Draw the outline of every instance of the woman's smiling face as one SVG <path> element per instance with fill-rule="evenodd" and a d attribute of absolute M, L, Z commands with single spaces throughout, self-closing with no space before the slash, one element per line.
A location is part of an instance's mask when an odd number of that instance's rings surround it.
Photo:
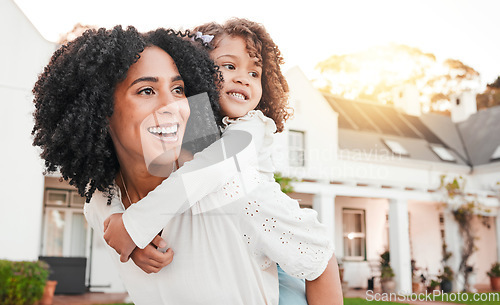
<path fill-rule="evenodd" d="M 171 56 L 158 47 L 149 46 L 140 55 L 140 59 L 130 67 L 125 80 L 118 84 L 114 93 L 114 112 L 110 119 L 110 127 L 111 135 L 120 164 L 132 166 L 145 165 L 148 171 L 153 164 L 170 164 L 178 158 L 185 129 L 190 113 L 189 105 L 184 93 L 184 83 Z"/>

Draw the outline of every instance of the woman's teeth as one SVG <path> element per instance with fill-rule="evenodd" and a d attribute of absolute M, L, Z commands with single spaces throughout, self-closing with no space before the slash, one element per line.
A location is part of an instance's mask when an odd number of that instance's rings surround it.
<path fill-rule="evenodd" d="M 148 128 L 148 131 L 153 134 L 158 135 L 174 135 L 176 134 L 178 129 L 178 124 L 166 127 L 152 127 Z"/>
<path fill-rule="evenodd" d="M 240 93 L 237 93 L 231 92 L 227 94 L 241 100 L 246 100 L 246 99 L 245 95 L 244 95 Z"/>

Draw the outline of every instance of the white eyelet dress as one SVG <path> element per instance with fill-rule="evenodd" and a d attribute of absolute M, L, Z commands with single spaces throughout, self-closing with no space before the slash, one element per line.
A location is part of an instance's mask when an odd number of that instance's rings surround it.
<path fill-rule="evenodd" d="M 271 154 L 272 138 L 276 128 L 274 122 L 259 111 L 251 111 L 246 116 L 233 120 L 225 119 L 227 126 L 224 132 L 241 130 L 250 132 L 257 148 L 257 161 L 229 179 L 224 178 L 224 183 L 218 182 L 217 190 L 207 195 L 184 211 L 161 218 L 157 216 L 179 211 L 180 204 L 170 209 L 169 194 L 175 191 L 168 190 L 168 184 L 162 183 L 146 197 L 125 211 L 123 219 L 133 219 L 134 224 L 127 226 L 127 231 L 133 227 L 153 227 L 134 233 L 153 232 L 158 228 L 157 222 L 168 220 L 168 225 L 161 224 L 160 228 L 164 227 L 162 236 L 175 253 L 172 263 L 156 274 L 146 274 L 131 261 L 120 264 L 118 254 L 108 247 L 118 266 L 121 277 L 135 305 L 168 304 L 260 305 L 265 304 L 277 305 L 279 298 L 277 263 L 290 275 L 309 280 L 315 279 L 323 273 L 333 253 L 332 243 L 324 225 L 318 223 L 316 211 L 309 209 L 300 209 L 297 201 L 290 198 L 280 190 L 280 185 L 274 181 Z M 111 205 L 106 205 L 106 198 L 98 194 L 94 195 L 90 203 L 85 205 L 85 215 L 92 228 L 102 237 L 104 219 L 121 208 L 121 200 L 119 190 Z M 254 185 L 250 192 L 240 192 L 244 185 Z M 154 202 L 142 201 L 148 197 L 155 198 Z"/>

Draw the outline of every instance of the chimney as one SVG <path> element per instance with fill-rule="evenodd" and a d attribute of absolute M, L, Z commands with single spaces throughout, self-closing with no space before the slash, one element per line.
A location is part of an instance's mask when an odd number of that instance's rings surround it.
<path fill-rule="evenodd" d="M 471 115 L 477 112 L 476 95 L 475 93 L 469 91 L 465 91 L 458 95 L 451 97 L 451 118 L 454 123 L 465 121 Z"/>
<path fill-rule="evenodd" d="M 393 99 L 395 107 L 400 110 L 409 115 L 416 116 L 421 116 L 421 108 L 419 99 L 420 95 L 418 90 L 416 86 L 410 85 L 406 85 L 401 87 L 400 87 L 395 90 Z"/>

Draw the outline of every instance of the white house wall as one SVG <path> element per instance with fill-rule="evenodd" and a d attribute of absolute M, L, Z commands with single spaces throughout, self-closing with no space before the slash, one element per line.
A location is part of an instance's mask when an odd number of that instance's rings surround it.
<path fill-rule="evenodd" d="M 338 116 L 328 104 L 322 95 L 313 87 L 299 68 L 295 67 L 285 73 L 290 89 L 290 104 L 294 109 L 294 117 L 285 123 L 287 130 L 295 130 L 305 132 L 305 147 L 306 149 L 305 160 L 306 167 L 288 167 L 288 142 L 287 131 L 277 135 L 276 140 L 276 150 L 273 157 L 277 170 L 284 172 L 287 176 L 291 176 L 299 178 L 331 179 L 333 177 L 327 175 L 323 175 L 323 169 L 333 167 L 336 161 L 336 154 L 338 145 L 337 124 L 337 120 Z"/>
<path fill-rule="evenodd" d="M 423 271 L 425 276 L 429 276 L 436 280 L 440 269 L 442 270 L 441 260 L 442 256 L 442 239 L 440 233 L 440 225 L 439 221 L 440 203 L 429 202 L 409 201 L 408 205 L 410 234 L 411 252 L 412 259 L 416 261 L 416 267 L 421 269 L 416 273 L 418 274 Z"/>
<path fill-rule="evenodd" d="M 486 273 L 491 267 L 493 263 L 497 262 L 497 250 L 493 245 L 496 238 L 496 225 L 494 219 L 490 218 L 488 222 L 491 226 L 489 229 L 484 225 L 481 222 L 479 218 L 475 218 L 472 224 L 472 227 L 477 237 L 476 244 L 477 251 L 470 259 L 470 263 L 473 267 L 476 281 L 477 284 L 489 284 L 489 278 Z"/>
<path fill-rule="evenodd" d="M 31 91 L 39 73 L 48 62 L 51 54 L 55 49 L 54 44 L 44 40 L 16 5 L 10 0 L 0 0 L 0 36 L 2 40 L 2 48 L 0 48 L 0 112 L 0 127 L 2 131 L 2 145 L 0 164 L 3 173 L 0 185 L 0 192 L 2 196 L 0 203 L 0 238 L 0 258 L 16 260 L 36 260 L 39 254 L 43 185 L 42 162 L 36 149 L 32 147 L 31 131 L 33 127 L 32 113 L 33 111 Z"/>

